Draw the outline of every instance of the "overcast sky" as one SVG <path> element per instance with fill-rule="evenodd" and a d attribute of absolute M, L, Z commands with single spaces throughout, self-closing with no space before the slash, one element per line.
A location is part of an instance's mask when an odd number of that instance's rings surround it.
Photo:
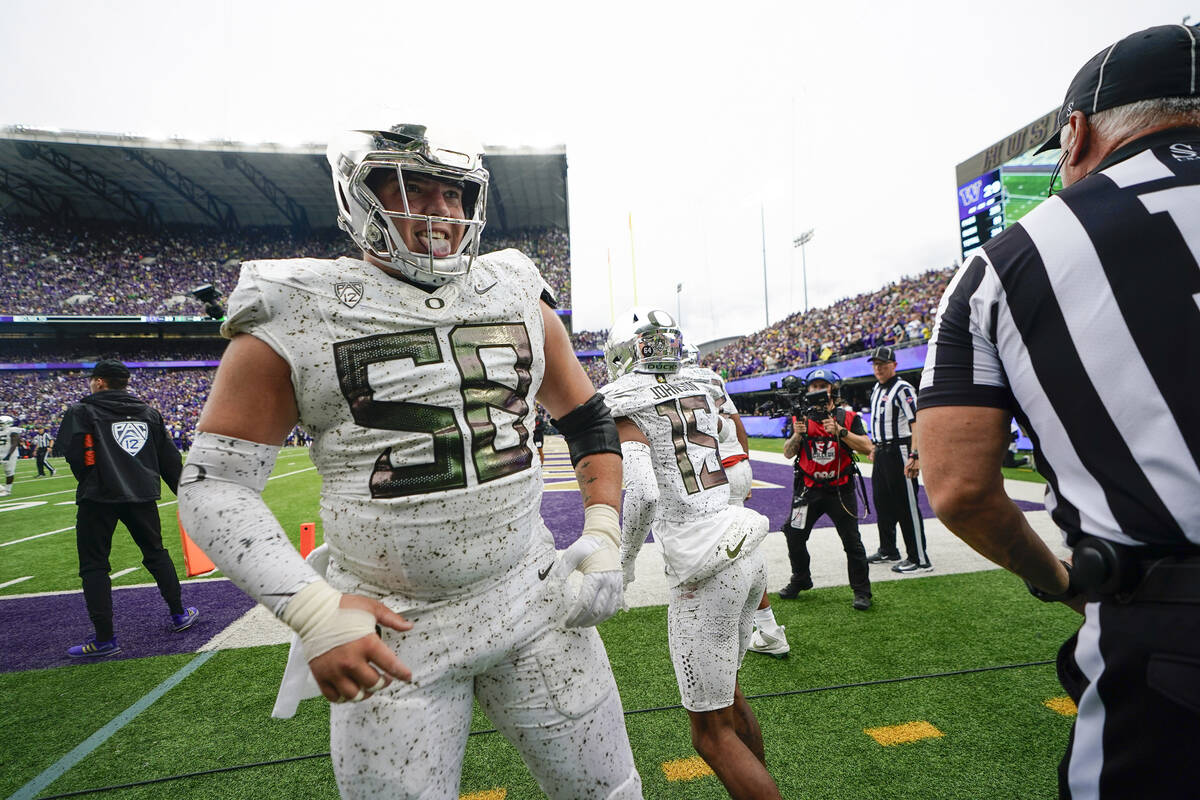
<path fill-rule="evenodd" d="M 636 301 L 680 312 L 685 334 L 692 342 L 751 332 L 804 306 L 801 258 L 793 237 L 815 227 L 806 250 L 809 306 L 823 305 L 909 274 L 952 263 L 958 255 L 954 165 L 1057 106 L 1072 75 L 1091 55 L 1133 30 L 1200 17 L 1200 5 L 1180 0 L 1137 0 L 873 3 L 725 2 L 408 2 L 219 0 L 203 3 L 0 0 L 0 122 L 67 129 L 293 143 L 324 141 L 332 130 L 388 121 L 435 121 L 473 130 L 489 145 L 563 144 L 567 147 L 575 329 L 608 328 L 612 308 L 626 307 Z M 764 302 L 764 228 L 768 293 Z"/>

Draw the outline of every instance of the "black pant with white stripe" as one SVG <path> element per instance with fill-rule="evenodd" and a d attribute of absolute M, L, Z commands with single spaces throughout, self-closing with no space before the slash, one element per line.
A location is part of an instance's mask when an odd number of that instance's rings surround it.
<path fill-rule="evenodd" d="M 1108 800 L 1112 798 L 1183 798 L 1200 796 L 1196 767 L 1196 746 L 1200 739 L 1200 598 L 1193 597 L 1191 602 L 1118 602 L 1109 600 L 1088 604 L 1084 626 L 1061 647 L 1058 659 L 1059 680 L 1079 708 L 1066 753 L 1059 766 L 1059 797 L 1075 800 Z"/>
<path fill-rule="evenodd" d="M 904 468 L 910 449 L 908 444 L 902 443 L 890 444 L 876 444 L 872 478 L 872 493 L 877 515 L 879 534 L 879 553 L 891 556 L 898 553 L 895 527 L 899 523 L 907 552 L 907 557 L 910 562 L 924 565 L 929 563 L 923 522 L 917 500 L 917 480 L 905 477 Z"/>

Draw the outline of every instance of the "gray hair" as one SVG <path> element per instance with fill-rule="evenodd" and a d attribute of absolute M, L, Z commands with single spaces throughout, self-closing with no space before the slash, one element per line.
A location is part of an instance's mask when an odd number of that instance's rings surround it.
<path fill-rule="evenodd" d="M 1109 140 L 1123 139 L 1146 128 L 1163 125 L 1176 126 L 1200 126 L 1200 96 L 1159 98 L 1139 101 L 1101 111 L 1088 116 L 1088 123 L 1096 135 Z"/>

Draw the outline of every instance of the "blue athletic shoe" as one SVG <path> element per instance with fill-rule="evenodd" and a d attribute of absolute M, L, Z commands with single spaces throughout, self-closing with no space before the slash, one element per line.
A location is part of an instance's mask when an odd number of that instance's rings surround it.
<path fill-rule="evenodd" d="M 111 656 L 122 652 L 115 637 L 112 640 L 101 642 L 94 639 L 84 644 L 70 647 L 67 652 L 71 658 L 97 658 Z"/>
<path fill-rule="evenodd" d="M 181 614 L 171 614 L 172 624 L 172 629 L 176 632 L 181 631 L 191 626 L 198 617 L 199 613 L 195 607 L 189 607 Z"/>

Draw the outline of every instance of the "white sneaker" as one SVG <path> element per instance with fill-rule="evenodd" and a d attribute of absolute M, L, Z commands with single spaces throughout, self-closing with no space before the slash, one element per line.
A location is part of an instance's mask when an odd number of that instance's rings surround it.
<path fill-rule="evenodd" d="M 9 496 L 11 493 L 11 488 L 7 486 L 3 486 L 5 487 L 0 487 L 0 496 Z"/>
<path fill-rule="evenodd" d="M 767 632 L 757 626 L 753 631 L 749 647 L 749 651 L 765 654 L 777 658 L 785 658 L 791 650 L 785 635 L 785 626 L 780 625 L 773 631 Z"/>

